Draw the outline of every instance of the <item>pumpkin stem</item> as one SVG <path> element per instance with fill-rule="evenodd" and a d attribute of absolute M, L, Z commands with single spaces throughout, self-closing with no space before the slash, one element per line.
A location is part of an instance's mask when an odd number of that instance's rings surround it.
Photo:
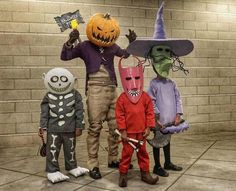
<path fill-rule="evenodd" d="M 106 13 L 104 16 L 105 19 L 109 20 L 110 18 L 110 13 Z"/>

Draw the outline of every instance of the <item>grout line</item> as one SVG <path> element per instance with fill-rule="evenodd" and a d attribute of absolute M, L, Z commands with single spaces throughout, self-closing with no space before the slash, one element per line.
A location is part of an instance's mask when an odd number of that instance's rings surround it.
<path fill-rule="evenodd" d="M 236 180 L 232 180 L 221 178 L 217 178 L 205 176 L 204 177 L 199 175 L 196 175 L 186 174 L 184 175 L 190 176 L 204 178 L 208 178 L 218 180 L 230 181 L 235 182 Z"/>
<path fill-rule="evenodd" d="M 4 184 L 0 185 L 0 187 L 2 187 L 6 185 L 11 184 L 24 179 L 30 177 L 30 175 L 27 176 L 13 181 L 8 182 Z"/>
<path fill-rule="evenodd" d="M 168 191 L 184 174 L 185 176 L 185 172 L 191 168 L 205 153 L 218 141 L 216 140 L 201 154 L 186 170 L 182 173 L 181 174 L 171 185 L 167 187 L 165 191 Z"/>

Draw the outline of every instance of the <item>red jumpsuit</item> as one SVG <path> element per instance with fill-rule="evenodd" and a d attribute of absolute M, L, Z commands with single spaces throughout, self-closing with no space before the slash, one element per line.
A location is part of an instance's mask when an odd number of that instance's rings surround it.
<path fill-rule="evenodd" d="M 149 172 L 149 158 L 148 154 L 146 150 L 146 141 L 143 136 L 144 131 L 147 127 L 151 128 L 155 128 L 155 117 L 154 113 L 152 100 L 146 92 L 143 92 L 141 97 L 137 103 L 135 104 L 130 101 L 124 92 L 119 96 L 116 105 L 116 117 L 117 125 L 119 130 L 127 130 L 127 136 L 139 140 L 144 140 L 144 144 L 139 148 L 139 152 L 137 153 L 138 163 L 141 170 L 144 171 Z M 120 173 L 126 174 L 128 171 L 134 149 L 126 142 L 121 142 L 123 143 L 122 156 L 120 163 L 119 169 Z"/>

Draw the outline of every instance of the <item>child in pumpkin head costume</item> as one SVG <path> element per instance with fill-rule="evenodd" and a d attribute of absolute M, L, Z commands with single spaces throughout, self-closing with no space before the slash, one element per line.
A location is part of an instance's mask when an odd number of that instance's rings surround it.
<path fill-rule="evenodd" d="M 131 160 L 134 149 L 128 142 L 128 138 L 127 137 L 139 140 L 140 141 L 144 141 L 144 145 L 140 145 L 139 149 L 137 153 L 138 163 L 140 168 L 141 174 L 141 179 L 145 182 L 149 184 L 154 184 L 158 181 L 158 177 L 154 178 L 150 175 L 149 170 L 149 158 L 148 154 L 146 150 L 146 138 L 150 132 L 150 128 L 155 128 L 155 119 L 152 101 L 146 92 L 143 91 L 143 68 L 141 64 L 136 67 L 122 68 L 120 59 L 119 68 L 122 84 L 124 91 L 119 97 L 116 104 L 116 119 L 118 128 L 121 134 L 123 146 L 122 153 L 122 157 L 120 163 L 119 169 L 120 173 L 119 184 L 120 187 L 127 187 L 127 174 Z"/>
<path fill-rule="evenodd" d="M 73 30 L 70 34 L 70 38 L 64 45 L 61 54 L 61 60 L 70 60 L 78 57 L 84 60 L 86 67 L 86 83 L 87 103 L 89 126 L 87 139 L 88 157 L 88 166 L 90 171 L 89 174 L 93 179 L 97 179 L 101 178 L 98 159 L 99 142 L 99 138 L 102 127 L 102 123 L 107 120 L 109 128 L 108 144 L 109 148 L 108 153 L 108 167 L 118 167 L 119 163 L 117 159 L 118 155 L 118 146 L 117 141 L 118 137 L 115 133 L 116 126 L 114 109 L 117 96 L 116 89 L 117 84 L 114 66 L 114 56 L 124 57 L 128 57 L 129 55 L 125 49 L 121 49 L 115 42 L 119 36 L 120 30 L 118 22 L 115 20 L 108 14 L 96 13 L 98 14 L 93 15 L 87 25 L 86 33 L 89 40 L 78 43 L 75 47 L 73 44 L 79 37 L 79 33 L 77 30 Z M 130 31 L 130 35 L 126 35 L 130 42 L 136 39 L 136 34 L 132 31 Z"/>
<path fill-rule="evenodd" d="M 171 134 L 161 134 L 166 125 L 172 123 L 176 126 L 176 131 L 172 133 L 179 132 L 178 128 L 182 128 L 181 131 L 189 127 L 187 126 L 181 126 L 181 117 L 183 114 L 182 104 L 179 92 L 175 83 L 175 82 L 168 78 L 170 68 L 174 69 L 183 70 L 185 74 L 188 71 L 183 68 L 183 63 L 179 60 L 178 56 L 183 56 L 189 54 L 193 49 L 193 44 L 191 41 L 184 39 L 167 39 L 166 37 L 164 28 L 163 11 L 164 1 L 158 11 L 155 25 L 155 29 L 153 39 L 138 39 L 129 45 L 127 49 L 129 53 L 150 59 L 154 70 L 157 75 L 150 83 L 148 93 L 152 99 L 154 105 L 154 109 L 156 116 L 156 125 L 159 130 L 155 132 L 157 140 L 154 140 L 155 144 L 151 144 L 153 147 L 153 153 L 154 157 L 155 165 L 153 169 L 153 173 L 162 176 L 169 176 L 168 172 L 163 169 L 170 170 L 181 171 L 182 167 L 175 165 L 171 162 L 170 151 L 170 142 Z M 165 159 L 164 169 L 161 167 L 160 160 L 160 148 L 163 147 Z"/>

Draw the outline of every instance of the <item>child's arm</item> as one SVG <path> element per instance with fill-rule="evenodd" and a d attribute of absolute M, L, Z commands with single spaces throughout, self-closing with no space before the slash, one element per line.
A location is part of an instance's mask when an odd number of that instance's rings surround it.
<path fill-rule="evenodd" d="M 155 128 L 155 117 L 153 104 L 151 99 L 147 94 L 146 111 L 145 109 L 146 122 L 145 126 L 146 128 L 143 136 L 146 137 L 150 134 L 150 129 Z"/>
<path fill-rule="evenodd" d="M 174 84 L 175 99 L 176 101 L 176 114 L 175 121 L 175 125 L 179 125 L 181 120 L 181 115 L 183 115 L 183 111 L 182 102 L 180 96 L 180 94 L 175 83 Z"/>
<path fill-rule="evenodd" d="M 76 120 L 75 118 L 76 122 L 76 136 L 80 136 L 82 134 L 82 130 L 83 130 L 85 125 L 84 122 L 84 112 L 82 98 L 81 94 L 76 90 L 75 91 L 75 110 Z"/>
<path fill-rule="evenodd" d="M 48 126 L 49 114 L 49 104 L 47 96 L 44 96 L 44 97 L 41 103 L 40 108 L 41 106 L 40 118 L 40 122 L 38 134 L 41 137 L 43 137 L 44 130 L 46 130 Z"/>
<path fill-rule="evenodd" d="M 122 97 L 122 93 L 121 96 L 117 99 L 115 111 L 116 119 L 117 127 L 121 134 L 121 137 L 123 141 L 127 141 L 127 136 L 126 125 L 125 118 L 124 103 Z"/>
<path fill-rule="evenodd" d="M 153 104 L 154 112 L 156 114 L 160 114 L 160 112 L 157 105 L 156 104 L 156 93 L 157 93 L 154 87 L 154 84 L 153 86 L 151 81 L 149 88 L 147 92 L 151 99 Z"/>

